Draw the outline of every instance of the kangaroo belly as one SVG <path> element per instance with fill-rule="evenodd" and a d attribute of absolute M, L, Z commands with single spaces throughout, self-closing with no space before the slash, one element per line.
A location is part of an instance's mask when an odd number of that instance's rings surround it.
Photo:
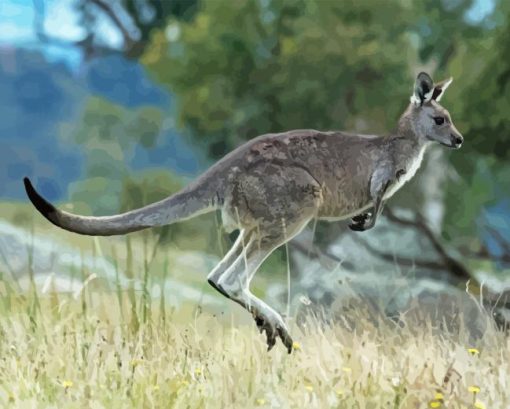
<path fill-rule="evenodd" d="M 319 218 L 322 220 L 326 220 L 333 221 L 347 219 L 370 208 L 372 204 L 369 195 L 368 189 L 364 189 L 360 186 L 352 185 L 343 188 L 337 187 L 334 191 L 331 189 L 324 189 L 323 194 L 323 202 L 319 212 Z"/>

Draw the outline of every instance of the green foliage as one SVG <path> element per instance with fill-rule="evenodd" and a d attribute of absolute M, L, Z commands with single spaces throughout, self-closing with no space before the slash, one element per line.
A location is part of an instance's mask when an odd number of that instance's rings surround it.
<path fill-rule="evenodd" d="M 410 11 L 405 2 L 392 1 L 383 7 L 374 8 L 372 2 L 295 2 L 246 0 L 235 2 L 206 0 L 195 19 L 190 22 L 171 21 L 165 32 L 154 35 L 152 46 L 142 59 L 161 82 L 169 87 L 179 98 L 181 124 L 190 130 L 193 137 L 205 146 L 211 157 L 218 158 L 243 141 L 262 133 L 281 131 L 291 128 L 314 127 L 324 129 L 358 126 L 368 130 L 383 130 L 393 123 L 403 107 L 411 78 L 408 67 L 415 54 L 409 43 L 406 21 Z M 384 105 L 383 100 L 398 98 L 396 103 Z M 354 123 L 358 114 L 363 114 L 363 123 Z"/>
<path fill-rule="evenodd" d="M 100 149 L 108 152 L 118 160 L 140 143 L 147 148 L 153 147 L 161 129 L 163 117 L 161 111 L 157 108 L 148 106 L 135 109 L 128 109 L 98 97 L 90 97 L 83 111 L 82 117 L 79 121 L 80 127 L 72 133 L 72 138 L 87 150 Z"/>
<path fill-rule="evenodd" d="M 118 208 L 119 202 L 118 198 L 121 188 L 121 184 L 118 180 L 101 177 L 90 177 L 72 184 L 69 189 L 71 194 L 71 208 L 65 209 L 76 213 L 91 214 L 98 216 L 115 213 Z"/>
<path fill-rule="evenodd" d="M 478 58 L 483 58 L 483 69 L 475 71 L 470 83 L 465 85 L 462 97 L 465 101 L 464 111 L 462 115 L 471 138 L 469 142 L 469 149 L 479 154 L 488 155 L 494 155 L 503 160 L 508 160 L 510 153 L 510 142 L 508 136 L 510 132 L 510 36 L 510 8 L 506 2 L 501 5 L 500 13 L 505 15 L 505 24 L 498 28 L 492 42 L 483 41 L 477 50 Z"/>
<path fill-rule="evenodd" d="M 178 191 L 183 186 L 183 182 L 168 172 L 156 170 L 150 170 L 137 175 L 128 177 L 123 181 L 122 192 L 120 197 L 121 204 L 120 211 L 127 211 L 144 206 L 151 203 L 161 200 Z"/>
<path fill-rule="evenodd" d="M 120 52 L 116 49 L 112 50 L 105 46 L 108 42 L 101 27 L 105 19 L 110 19 L 116 29 L 122 34 L 124 43 L 122 51 L 125 57 L 135 59 L 139 58 L 143 53 L 152 33 L 164 26 L 170 17 L 185 20 L 191 19 L 198 7 L 199 0 L 124 0 L 116 1 L 114 6 L 109 1 L 103 0 L 92 1 L 88 0 L 76 0 L 75 8 L 79 16 L 79 23 L 86 34 L 85 38 L 76 45 L 83 47 L 85 53 L 92 57 L 96 53 L 100 55 L 111 52 Z"/>
<path fill-rule="evenodd" d="M 159 109 L 148 106 L 132 109 L 128 109 L 101 98 L 91 97 L 87 102 L 76 130 L 63 128 L 62 133 L 82 147 L 86 157 L 86 178 L 73 184 L 70 188 L 71 193 L 72 211 L 86 214 L 105 215 L 132 210 L 160 200 L 178 191 L 186 183 L 166 170 L 150 170 L 133 174 L 127 164 L 137 144 L 149 149 L 155 146 L 163 123 L 163 114 Z M 214 218 L 207 217 L 151 230 L 163 242 L 171 242 L 177 246 L 189 249 L 215 251 L 219 250 L 216 245 L 211 246 L 211 242 L 219 240 Z"/>
<path fill-rule="evenodd" d="M 84 202 L 90 210 L 96 214 L 106 214 L 118 211 L 122 181 L 130 173 L 126 163 L 138 143 L 147 149 L 154 146 L 160 133 L 163 119 L 160 109 L 148 106 L 135 109 L 128 109 L 97 97 L 90 97 L 84 109 L 77 129 L 70 129 L 64 128 L 62 133 L 75 142 L 81 145 L 86 156 L 86 173 L 87 179 L 74 185 L 72 197 L 73 201 Z"/>
<path fill-rule="evenodd" d="M 446 234 L 451 241 L 472 243 L 485 226 L 484 210 L 508 197 L 510 189 L 510 169 L 508 162 L 510 151 L 510 123 L 509 119 L 510 107 L 510 61 L 508 57 L 510 50 L 510 8 L 507 2 L 500 2 L 495 13 L 500 19 L 495 29 L 486 29 L 484 35 L 460 44 L 458 53 L 449 64 L 450 73 L 458 80 L 447 97 L 452 103 L 451 112 L 466 141 L 461 152 L 451 155 L 451 163 L 457 175 L 448 186 Z M 494 226 L 500 228 L 505 226 Z"/>
<path fill-rule="evenodd" d="M 466 13 L 478 2 L 474 0 L 441 1 L 433 0 L 419 0 L 414 3 L 414 17 L 411 30 L 419 36 L 419 53 L 421 61 L 434 61 L 440 71 L 447 70 L 451 58 L 455 56 L 466 41 L 475 40 L 479 40 L 484 34 L 484 24 L 470 24 L 466 19 Z"/>
<path fill-rule="evenodd" d="M 383 132 L 391 129 L 406 103 L 413 72 L 419 64 L 426 64 L 437 80 L 452 74 L 456 79 L 444 101 L 467 142 L 461 151 L 449 156 L 453 167 L 446 197 L 446 234 L 451 240 L 455 237 L 475 238 L 479 227 L 476 221 L 484 208 L 507 195 L 508 189 L 497 188 L 508 183 L 506 159 L 510 148 L 508 122 L 509 103 L 508 94 L 510 39 L 508 6 L 500 2 L 497 14 L 505 16 L 496 32 L 488 20 L 475 24 L 466 20 L 466 13 L 474 4 L 473 0 L 450 2 L 422 0 L 416 2 L 390 1 L 383 6 L 374 1 L 318 2 L 300 1 L 294 2 L 245 0 L 234 3 L 227 0 L 203 1 L 203 6 L 191 22 L 171 20 L 165 30 L 156 33 L 142 60 L 162 83 L 178 96 L 181 125 L 204 147 L 212 158 L 218 158 L 244 141 L 260 134 L 298 128 L 353 129 L 364 132 Z"/>

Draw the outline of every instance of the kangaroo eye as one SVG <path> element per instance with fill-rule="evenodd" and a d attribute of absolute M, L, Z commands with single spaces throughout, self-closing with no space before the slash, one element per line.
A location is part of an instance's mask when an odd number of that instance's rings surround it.
<path fill-rule="evenodd" d="M 435 117 L 433 118 L 437 126 L 438 125 L 442 125 L 445 121 L 444 117 Z"/>

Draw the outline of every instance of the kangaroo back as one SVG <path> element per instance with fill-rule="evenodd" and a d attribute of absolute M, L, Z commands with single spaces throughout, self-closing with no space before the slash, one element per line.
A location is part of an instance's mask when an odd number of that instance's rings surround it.
<path fill-rule="evenodd" d="M 214 202 L 214 196 L 210 192 L 210 187 L 203 184 L 193 184 L 179 192 L 165 199 L 136 210 L 112 216 L 95 217 L 75 215 L 58 209 L 42 197 L 34 188 L 29 179 L 25 177 L 24 182 L 28 197 L 40 213 L 53 224 L 66 230 L 85 235 L 104 236 L 119 235 L 140 230 L 151 227 L 163 225 L 190 218 L 200 214 L 215 210 L 218 206 Z"/>

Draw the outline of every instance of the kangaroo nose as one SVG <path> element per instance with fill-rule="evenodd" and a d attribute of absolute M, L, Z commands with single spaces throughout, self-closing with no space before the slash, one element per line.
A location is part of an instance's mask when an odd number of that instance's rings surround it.
<path fill-rule="evenodd" d="M 452 135 L 452 139 L 454 140 L 456 145 L 460 145 L 462 144 L 464 140 L 462 136 L 460 135 Z"/>

